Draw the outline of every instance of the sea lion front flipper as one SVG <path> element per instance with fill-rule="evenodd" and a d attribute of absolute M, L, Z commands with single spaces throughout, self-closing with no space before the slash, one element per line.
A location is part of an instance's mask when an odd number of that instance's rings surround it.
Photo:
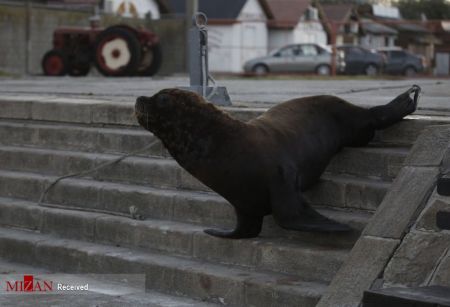
<path fill-rule="evenodd" d="M 321 232 L 347 232 L 353 230 L 348 226 L 332 220 L 322 215 L 308 205 L 303 198 L 299 189 L 298 178 L 292 177 L 291 181 L 282 174 L 283 178 L 279 178 L 271 183 L 270 192 L 272 214 L 275 220 L 280 227 L 291 230 Z"/>
<path fill-rule="evenodd" d="M 210 235 L 223 238 L 241 239 L 242 238 L 253 238 L 258 236 L 261 231 L 263 219 L 263 216 L 249 216 L 242 213 L 236 210 L 237 220 L 237 227 L 233 230 L 208 229 L 204 229 L 204 232 Z"/>

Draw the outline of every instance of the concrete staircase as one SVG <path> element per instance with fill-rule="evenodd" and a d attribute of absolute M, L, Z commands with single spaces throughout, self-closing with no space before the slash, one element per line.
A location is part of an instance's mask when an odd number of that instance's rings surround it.
<path fill-rule="evenodd" d="M 146 288 L 181 299 L 197 300 L 199 305 L 206 303 L 235 306 L 315 306 L 351 249 L 359 234 L 383 198 L 415 139 L 425 126 L 447 122 L 441 118 L 417 118 L 407 120 L 393 128 L 378 134 L 374 142 L 365 148 L 346 148 L 335 157 L 318 185 L 307 193 L 307 199 L 325 215 L 353 226 L 355 231 L 346 235 L 304 233 L 283 230 L 276 225 L 270 216 L 266 218 L 261 236 L 255 239 L 227 240 L 212 237 L 201 232 L 206 226 L 234 227 L 233 209 L 226 201 L 190 176 L 170 157 L 161 145 L 85 176 L 68 178 L 60 181 L 46 194 L 44 207 L 37 204 L 47 186 L 61 176 L 90 169 L 146 146 L 155 138 L 148 132 L 114 117 L 93 124 L 91 114 L 82 108 L 94 108 L 87 103 L 78 105 L 76 116 L 57 117 L 45 102 L 30 105 L 30 113 L 18 107 L 17 112 L 0 110 L 0 223 L 0 257 L 61 272 L 118 273 L 146 273 Z M 131 106 L 111 104 L 103 108 L 110 114 L 131 110 Z M 134 208 L 145 220 L 130 219 L 130 207 Z M 238 115 L 251 116 L 241 110 Z M 38 119 L 28 114 L 39 114 Z"/>

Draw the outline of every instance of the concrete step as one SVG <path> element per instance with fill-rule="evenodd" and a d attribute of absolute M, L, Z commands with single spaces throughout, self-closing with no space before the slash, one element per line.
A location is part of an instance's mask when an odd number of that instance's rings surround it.
<path fill-rule="evenodd" d="M 208 225 L 218 225 L 231 227 L 235 224 L 234 210 L 222 197 L 213 193 L 163 189 L 133 185 L 74 178 L 68 178 L 57 183 L 49 192 L 46 198 L 46 202 L 71 207 L 78 207 L 88 209 L 129 214 L 130 207 L 136 208 L 138 213 L 146 217 L 160 219 Z M 0 171 L 0 196 L 34 201 L 38 201 L 43 191 L 57 177 L 40 174 L 8 171 Z M 345 177 L 345 181 L 339 182 L 338 177 L 332 177 L 332 183 L 320 185 L 326 188 L 333 184 L 333 189 L 323 191 L 313 190 L 313 193 L 307 195 L 311 203 L 321 205 L 327 205 L 326 198 L 347 201 L 343 196 L 352 195 L 354 187 L 358 187 L 358 181 L 351 182 Z M 350 225 L 359 230 L 365 227 L 366 220 L 349 220 Z M 333 215 L 336 210 L 332 208 L 324 209 L 324 213 Z M 363 191 L 370 191 L 364 182 L 360 187 Z M 337 216 L 336 219 L 345 218 L 345 216 Z M 337 208 L 341 209 L 355 209 L 353 208 Z M 367 194 L 362 196 L 368 198 Z"/>
<path fill-rule="evenodd" d="M 450 124 L 450 117 L 446 116 L 436 116 L 414 115 L 410 115 L 403 120 L 399 123 L 387 129 L 377 131 L 373 142 L 387 145 L 406 146 L 411 146 L 423 130 L 425 127 L 432 125 L 446 125 Z"/>
<path fill-rule="evenodd" d="M 116 160 L 120 155 L 92 153 L 11 146 L 0 146 L 0 161 L 4 161 L 0 167 L 5 170 L 26 171 L 61 176 L 93 169 L 101 165 Z M 156 186 L 206 191 L 212 191 L 194 178 L 178 165 L 176 161 L 169 159 L 142 157 L 129 157 L 119 163 L 105 167 L 86 175 L 95 179 Z M 405 148 L 346 148 L 337 155 L 327 168 L 328 172 L 381 178 L 385 180 L 392 180 L 400 169 L 407 152 Z"/>
<path fill-rule="evenodd" d="M 127 247 L 144 249 L 148 251 L 158 251 L 210 262 L 236 265 L 264 271 L 287 273 L 301 276 L 302 280 L 319 281 L 330 281 L 341 265 L 349 251 L 348 247 L 337 247 L 280 238 L 261 237 L 245 240 L 224 240 L 204 234 L 202 226 L 177 222 L 148 219 L 141 221 L 111 215 L 45 207 L 39 206 L 36 203 L 6 198 L 0 198 L 0 225 L 40 231 L 42 233 L 49 233 L 61 237 Z"/>
<path fill-rule="evenodd" d="M 143 129 L 130 127 L 104 127 L 58 123 L 39 122 L 33 121 L 0 120 L 0 145 L 11 145 L 69 150 L 103 153 L 128 153 L 135 152 L 140 150 L 155 140 L 154 136 Z M 140 154 L 143 155 L 150 155 L 167 156 L 166 152 L 161 143 L 159 145 L 155 145 L 152 149 Z"/>
<path fill-rule="evenodd" d="M 333 173 L 340 173 L 366 177 L 375 177 L 390 181 L 396 177 L 403 165 L 403 162 L 409 152 L 409 148 L 405 147 L 380 147 L 368 146 L 370 147 L 352 148 L 345 148 L 335 156 L 327 167 L 327 171 Z"/>
<path fill-rule="evenodd" d="M 129 127 L 101 127 L 56 123 L 47 123 L 32 121 L 0 120 L 0 145 L 37 146 L 35 147 L 104 153 L 127 153 L 134 152 L 143 148 L 152 142 L 154 138 L 151 134 L 142 129 Z M 423 129 L 425 127 L 432 124 L 442 124 L 446 121 L 435 119 L 426 119 L 418 118 L 405 121 L 387 130 L 378 133 L 374 142 L 382 146 L 389 145 L 407 147 L 411 145 Z M 157 155 L 168 156 L 162 145 L 156 145 L 151 149 L 140 155 Z"/>
<path fill-rule="evenodd" d="M 121 102 L 76 98 L 61 98 L 51 97 L 51 99 L 40 98 L 33 101 L 27 98 L 19 97 L 11 99 L 13 97 L 5 98 L 0 96 L 0 103 L 2 107 L 0 111 L 0 118 L 11 119 L 21 119 L 43 121 L 49 121 L 82 124 L 93 124 L 100 125 L 107 124 L 133 126 L 138 126 L 134 113 L 134 101 L 126 102 Z M 266 108 L 223 107 L 224 111 L 229 113 L 234 117 L 240 120 L 245 121 L 256 117 L 265 112 Z"/>
<path fill-rule="evenodd" d="M 101 165 L 118 159 L 121 155 L 82 152 L 12 146 L 4 146 L 0 145 L 0 161 L 4 162 L 0 167 L 5 170 L 24 171 L 61 176 L 93 169 Z M 134 156 L 126 158 L 119 163 L 102 168 L 84 176 L 101 180 L 157 186 L 158 187 L 167 187 L 175 189 L 185 189 L 205 191 L 211 191 L 188 173 L 173 159 L 158 157 L 145 157 Z"/>
<path fill-rule="evenodd" d="M 316 186 L 305 192 L 305 198 L 314 205 L 365 210 L 374 211 L 378 208 L 389 188 L 391 183 L 375 178 L 366 178 L 348 175 L 340 175 L 324 173 Z"/>
<path fill-rule="evenodd" d="M 0 145 L 34 147 L 68 151 L 76 151 L 100 153 L 127 154 L 139 151 L 156 139 L 151 134 L 141 129 L 93 127 L 62 124 L 56 124 L 21 121 L 0 121 Z M 379 176 L 390 179 L 395 176 L 407 152 L 407 147 L 395 148 L 386 148 L 382 147 L 374 148 L 347 148 L 338 154 L 329 167 L 330 171 L 345 172 L 356 175 L 373 176 Z M 136 153 L 137 156 L 171 157 L 159 142 L 150 149 Z M 350 163 L 356 159 L 359 163 Z"/>
<path fill-rule="evenodd" d="M 234 306 L 302 306 L 306 307 L 315 305 L 326 288 L 324 283 L 302 281 L 298 276 L 287 274 L 258 272 L 246 269 L 202 262 L 184 258 L 117 247 L 66 239 L 60 239 L 51 235 L 13 229 L 0 228 L 0 257 L 6 259 L 33 265 L 38 265 L 52 270 L 70 273 L 106 273 L 110 274 L 121 273 L 146 273 L 146 288 L 169 294 L 184 295 L 194 299 Z"/>
<path fill-rule="evenodd" d="M 7 105 L 0 110 L 0 118 L 4 118 L 0 122 L 0 140 L 5 137 L 9 138 L 1 144 L 30 145 L 39 145 L 45 143 L 53 148 L 81 150 L 79 146 L 84 146 L 86 151 L 123 152 L 128 152 L 139 149 L 150 143 L 151 135 L 146 131 L 137 127 L 136 121 L 129 114 L 125 116 L 127 120 L 118 120 L 114 117 L 123 117 L 124 113 L 119 110 L 115 113 L 111 111 L 107 117 L 101 120 L 92 120 L 90 114 L 88 120 L 77 121 L 72 120 L 76 113 L 84 112 L 85 105 L 78 105 L 80 111 L 76 111 L 72 114 L 67 112 L 63 117 L 51 108 L 47 109 L 41 116 L 33 117 L 26 112 L 18 115 L 13 109 L 17 106 Z M 425 127 L 432 125 L 450 124 L 450 118 L 443 116 L 433 116 L 411 115 L 400 123 L 388 129 L 377 132 L 373 142 L 384 144 L 410 147 Z M 124 140 L 122 135 L 129 129 L 134 131 L 133 136 Z M 91 144 L 79 144 L 82 139 L 86 142 L 97 141 Z M 258 114 L 252 111 L 247 112 L 253 116 Z M 245 113 L 248 111 L 242 110 L 234 113 Z M 65 108 L 64 104 L 54 108 Z M 66 145 L 64 139 L 70 140 Z M 64 131 L 74 129 L 69 133 Z M 21 132 L 16 130 L 23 130 L 29 132 Z M 248 113 L 242 117 L 247 117 Z"/>
<path fill-rule="evenodd" d="M 4 280 L 23 280 L 23 275 L 33 275 L 34 280 L 49 280 L 53 281 L 53 285 L 54 293 L 47 293 L 37 296 L 29 293 L 8 295 L 0 295 L 0 306 L 6 307 L 19 306 L 96 306 L 101 307 L 112 306 L 117 307 L 122 306 L 145 307 L 213 307 L 224 306 L 220 304 L 208 303 L 179 296 L 165 294 L 155 291 L 145 290 L 145 279 L 142 274 L 132 275 L 128 274 L 124 275 L 81 274 L 68 274 L 54 271 L 33 265 L 27 265 L 22 263 L 7 261 L 0 259 L 0 271 Z M 89 290 L 75 293 L 66 293 L 56 292 L 57 288 L 56 282 L 65 282 L 70 285 L 89 284 Z"/>

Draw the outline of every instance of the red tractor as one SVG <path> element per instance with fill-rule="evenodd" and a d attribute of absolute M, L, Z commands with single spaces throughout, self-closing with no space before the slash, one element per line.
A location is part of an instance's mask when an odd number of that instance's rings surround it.
<path fill-rule="evenodd" d="M 136 29 L 126 25 L 116 25 L 105 29 L 96 27 L 86 28 L 59 28 L 54 32 L 53 43 L 53 48 L 44 55 L 42 62 L 42 67 L 45 75 L 52 76 L 60 76 L 68 74 L 72 76 L 87 76 L 93 62 L 101 74 L 108 76 L 152 76 L 159 70 L 162 60 L 162 54 L 158 36 L 151 31 L 140 29 Z"/>

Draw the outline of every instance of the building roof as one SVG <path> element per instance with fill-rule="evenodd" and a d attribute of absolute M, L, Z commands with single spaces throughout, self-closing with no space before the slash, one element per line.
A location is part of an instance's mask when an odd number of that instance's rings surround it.
<path fill-rule="evenodd" d="M 237 19 L 244 6 L 248 0 L 199 0 L 198 9 L 201 12 L 205 13 L 209 19 L 216 19 L 233 20 Z M 180 15 L 184 15 L 186 10 L 186 0 L 166 0 L 167 7 L 173 14 Z M 262 7 L 268 17 L 270 17 L 270 13 L 265 0 L 259 0 Z"/>
<path fill-rule="evenodd" d="M 394 26 L 400 31 L 410 32 L 421 33 L 428 33 L 430 32 L 426 27 L 416 23 L 404 22 L 406 23 L 399 23 Z"/>
<path fill-rule="evenodd" d="M 96 5 L 100 3 L 100 0 L 47 0 L 46 2 L 49 4 L 57 4 L 74 5 Z"/>
<path fill-rule="evenodd" d="M 344 22 L 346 21 L 351 17 L 354 5 L 352 4 L 330 4 L 326 5 L 321 5 L 323 17 L 325 21 L 340 22 Z"/>
<path fill-rule="evenodd" d="M 398 34 L 398 31 L 392 28 L 382 24 L 376 22 L 370 19 L 360 19 L 361 27 L 362 28 L 364 32 L 375 34 L 383 34 L 394 35 Z"/>
<path fill-rule="evenodd" d="M 272 28 L 292 28 L 296 26 L 304 14 L 306 10 L 311 4 L 311 0 L 266 0 L 266 1 L 274 19 L 269 21 L 268 25 Z"/>

